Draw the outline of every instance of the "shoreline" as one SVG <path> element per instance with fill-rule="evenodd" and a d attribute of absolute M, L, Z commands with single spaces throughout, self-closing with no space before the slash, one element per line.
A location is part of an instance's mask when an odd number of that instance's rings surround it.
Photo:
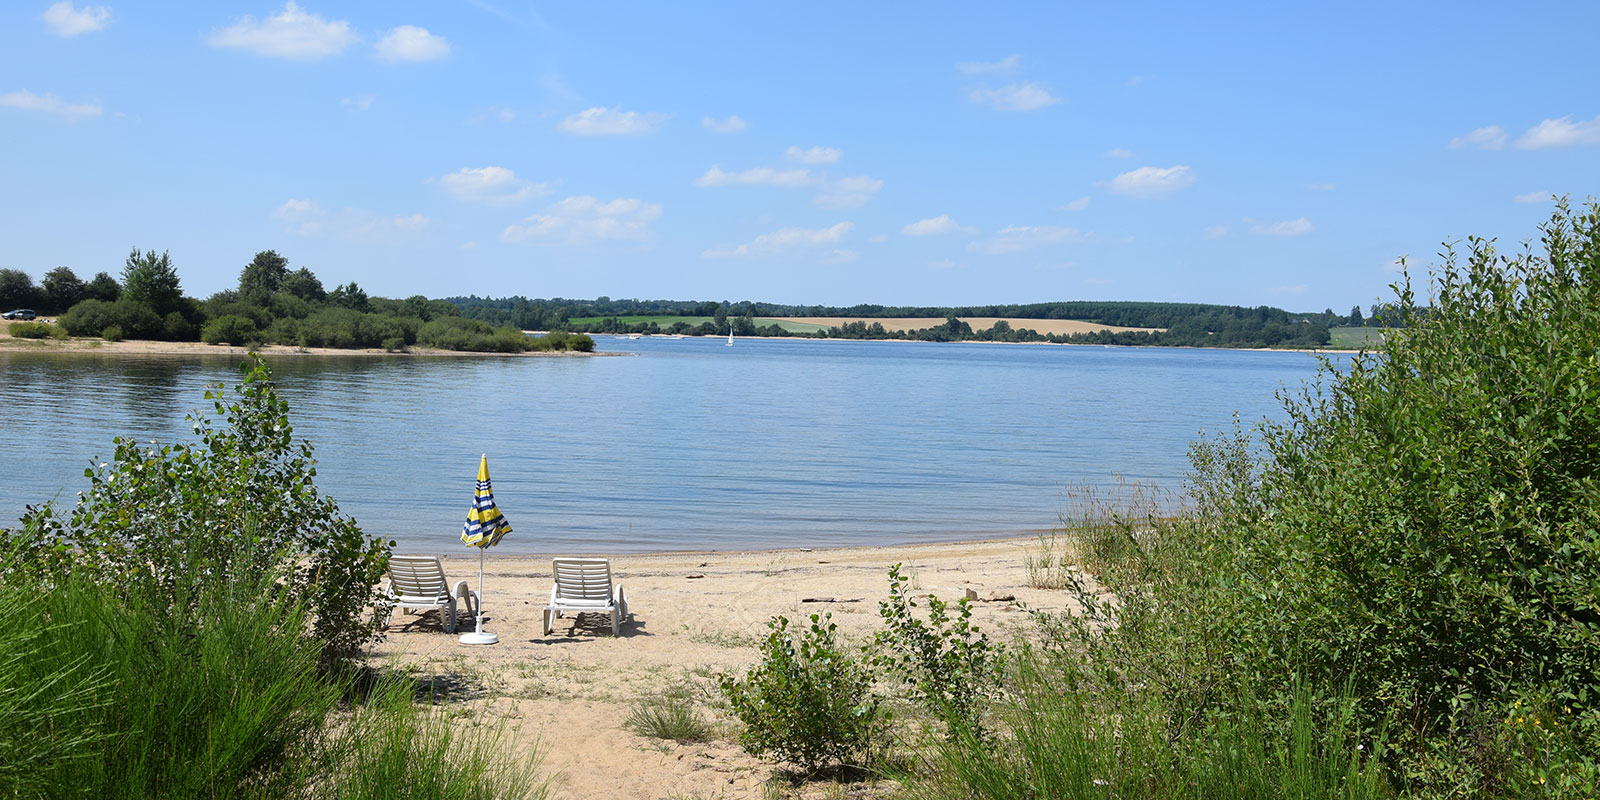
<path fill-rule="evenodd" d="M 1041 341 L 1013 342 L 974 340 L 963 340 L 948 342 L 935 342 L 901 338 L 866 339 L 848 338 L 824 338 L 800 336 L 746 336 L 746 340 L 849 342 L 887 342 L 917 344 L 990 345 L 1011 345 L 1153 350 L 1208 351 L 1295 353 L 1317 354 L 1322 353 L 1357 354 L 1363 351 L 1356 349 L 1326 348 L 1269 348 L 1209 347 L 1170 345 L 1109 345 L 1086 343 Z M 588 333 L 589 336 L 621 339 L 640 338 L 667 339 L 678 338 L 703 340 L 722 339 L 721 335 L 704 336 L 696 334 L 638 334 Z"/>
<path fill-rule="evenodd" d="M 149 356 L 219 356 L 242 357 L 254 352 L 267 356 L 375 358 L 379 357 L 422 358 L 490 357 L 507 358 L 540 357 L 605 357 L 627 355 L 622 353 L 559 351 L 535 351 L 516 353 L 441 350 L 429 348 L 411 348 L 405 351 L 391 352 L 379 348 L 353 349 L 319 347 L 305 348 L 282 345 L 263 345 L 257 348 L 237 347 L 229 345 L 212 345 L 199 342 L 175 342 L 144 340 L 126 340 L 115 342 L 89 338 L 55 339 L 21 339 L 7 335 L 0 338 L 0 353 L 83 354 Z"/>

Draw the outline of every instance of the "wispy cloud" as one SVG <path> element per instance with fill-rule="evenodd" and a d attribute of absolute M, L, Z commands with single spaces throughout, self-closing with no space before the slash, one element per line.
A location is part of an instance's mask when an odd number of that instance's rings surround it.
<path fill-rule="evenodd" d="M 661 216 L 663 206 L 633 198 L 620 198 L 604 203 L 592 196 L 572 196 L 564 199 L 543 213 L 529 216 L 522 223 L 509 225 L 501 234 L 502 241 L 513 243 L 582 245 L 605 241 L 633 242 L 638 243 L 647 242 L 654 236 L 649 224 Z"/>
<path fill-rule="evenodd" d="M 1022 57 L 1020 54 L 1014 54 L 995 62 L 982 62 L 974 61 L 960 62 L 956 64 L 956 69 L 960 72 L 967 74 L 1002 74 L 1014 72 L 1020 65 Z"/>
<path fill-rule="evenodd" d="M 464 168 L 456 172 L 445 175 L 437 180 L 455 198 L 462 201 L 492 206 L 508 206 L 520 203 L 532 197 L 548 193 L 549 185 L 519 179 L 512 170 L 497 165 L 478 168 Z"/>
<path fill-rule="evenodd" d="M 1133 155 L 1132 151 L 1124 148 L 1113 148 L 1104 153 L 1105 156 L 1111 158 L 1128 158 Z"/>
<path fill-rule="evenodd" d="M 1600 145 L 1600 115 L 1588 121 L 1575 121 L 1570 115 L 1557 119 L 1547 119 L 1527 131 L 1516 141 L 1515 146 L 1520 149 L 1545 149 L 1583 147 Z"/>
<path fill-rule="evenodd" d="M 845 221 L 826 228 L 810 229 L 795 227 L 788 227 L 760 235 L 749 243 L 726 248 L 714 248 L 705 250 L 702 255 L 706 258 L 736 258 L 772 256 L 794 250 L 837 244 L 853 229 L 853 223 Z"/>
<path fill-rule="evenodd" d="M 964 268 L 968 265 L 949 259 L 943 259 L 929 262 L 927 266 L 932 269 L 938 269 L 943 270 Z"/>
<path fill-rule="evenodd" d="M 823 191 L 814 197 L 814 202 L 820 207 L 830 209 L 842 209 L 859 208 L 869 202 L 884 186 L 884 181 L 866 176 L 846 177 L 827 186 Z"/>
<path fill-rule="evenodd" d="M 348 46 L 360 40 L 360 36 L 352 32 L 347 21 L 330 21 L 317 14 L 306 12 L 291 0 L 277 15 L 258 20 L 250 15 L 243 16 L 234 25 L 214 31 L 206 40 L 213 47 L 242 50 L 263 56 L 304 61 L 315 61 L 339 54 Z"/>
<path fill-rule="evenodd" d="M 355 96 L 342 98 L 340 102 L 341 107 L 355 111 L 362 112 L 370 110 L 375 101 L 375 95 L 369 94 L 365 94 Z"/>
<path fill-rule="evenodd" d="M 416 62 L 441 60 L 448 57 L 451 51 L 451 45 L 444 37 L 431 33 L 427 29 L 409 25 L 402 25 L 387 32 L 375 45 L 375 57 L 380 60 L 394 62 Z"/>
<path fill-rule="evenodd" d="M 835 148 L 830 148 L 815 146 L 805 149 L 795 146 L 790 146 L 785 151 L 785 156 L 788 160 L 806 164 L 835 164 L 842 158 L 842 150 Z"/>
<path fill-rule="evenodd" d="M 430 219 L 419 213 L 404 215 L 382 215 L 362 208 L 346 208 L 334 214 L 324 213 L 317 201 L 310 199 L 290 199 L 274 210 L 272 217 L 285 223 L 287 232 L 295 235 L 309 237 L 330 234 L 353 240 L 385 243 L 407 238 L 427 228 L 430 223 Z"/>
<path fill-rule="evenodd" d="M 1330 192 L 1337 190 L 1336 184 L 1332 183 L 1313 183 L 1308 184 L 1307 188 L 1313 191 Z"/>
<path fill-rule="evenodd" d="M 111 10 L 105 6 L 87 6 L 78 10 L 70 0 L 63 0 L 49 6 L 40 17 L 55 34 L 62 37 L 71 37 L 104 29 L 112 19 Z"/>
<path fill-rule="evenodd" d="M 1274 222 L 1262 222 L 1246 219 L 1245 223 L 1251 225 L 1249 232 L 1254 235 L 1286 237 L 1292 237 L 1305 235 L 1314 231 L 1314 224 L 1304 216 L 1293 220 Z"/>
<path fill-rule="evenodd" d="M 723 119 L 708 117 L 702 119 L 701 124 L 706 130 L 720 134 L 733 134 L 738 133 L 746 129 L 748 123 L 737 115 L 731 115 Z"/>
<path fill-rule="evenodd" d="M 1052 94 L 1047 88 L 1037 83 L 1030 82 L 1010 85 L 995 89 L 976 89 L 971 92 L 970 97 L 973 102 L 990 107 L 999 111 L 1013 112 L 1038 110 L 1061 102 L 1061 98 Z"/>
<path fill-rule="evenodd" d="M 1548 191 L 1535 191 L 1517 195 L 1513 198 L 1514 202 L 1529 204 L 1549 202 L 1553 200 L 1554 194 Z"/>
<path fill-rule="evenodd" d="M 1207 227 L 1203 231 L 1203 236 L 1207 239 L 1218 239 L 1223 238 L 1229 235 L 1231 231 L 1230 225 L 1216 225 Z"/>
<path fill-rule="evenodd" d="M 1092 199 L 1088 196 L 1083 196 L 1058 207 L 1058 210 L 1069 211 L 1079 211 L 1087 209 Z"/>
<path fill-rule="evenodd" d="M 731 172 L 721 169 L 719 165 L 713 165 L 710 169 L 694 182 L 695 186 L 703 188 L 737 185 L 765 185 L 789 188 L 800 188 L 813 186 L 815 182 L 809 171 L 803 168 L 780 170 L 768 167 L 757 167 L 738 172 Z"/>
<path fill-rule="evenodd" d="M 1491 125 L 1476 129 L 1463 136 L 1452 138 L 1447 145 L 1452 149 L 1471 149 L 1498 150 L 1504 147 L 1508 138 L 1506 131 L 1498 125 Z"/>
<path fill-rule="evenodd" d="M 860 254 L 856 251 L 845 249 L 834 249 L 817 260 L 822 264 L 834 265 L 851 263 L 859 259 Z"/>
<path fill-rule="evenodd" d="M 1074 228 L 1059 226 L 1008 226 L 998 231 L 992 238 L 984 242 L 976 242 L 969 246 L 969 250 L 995 255 L 1025 251 L 1048 245 L 1081 242 L 1087 238 L 1086 234 Z"/>
<path fill-rule="evenodd" d="M 976 229 L 968 226 L 962 226 L 946 214 L 931 218 L 921 220 L 905 225 L 900 231 L 902 235 L 918 237 L 955 233 L 977 233 Z"/>
<path fill-rule="evenodd" d="M 1113 193 L 1135 197 L 1151 197 L 1163 195 L 1192 186 L 1196 179 L 1190 167 L 1186 165 L 1176 165 L 1171 167 L 1161 168 L 1150 166 L 1142 167 L 1119 175 L 1109 182 L 1108 187 Z"/>
<path fill-rule="evenodd" d="M 468 118 L 471 123 L 481 123 L 487 121 L 498 121 L 504 123 L 510 123 L 516 119 L 517 113 L 514 109 L 504 106 L 490 106 Z"/>
<path fill-rule="evenodd" d="M 59 117 L 71 122 L 99 116 L 104 112 L 99 104 L 76 104 L 66 103 L 51 95 L 37 95 L 27 90 L 20 90 L 0 95 L 0 107 L 37 112 Z"/>
<path fill-rule="evenodd" d="M 567 117 L 558 124 L 559 129 L 570 134 L 589 136 L 610 135 L 643 135 L 655 132 L 670 118 L 670 114 L 654 112 L 624 112 L 618 108 L 593 107 Z"/>

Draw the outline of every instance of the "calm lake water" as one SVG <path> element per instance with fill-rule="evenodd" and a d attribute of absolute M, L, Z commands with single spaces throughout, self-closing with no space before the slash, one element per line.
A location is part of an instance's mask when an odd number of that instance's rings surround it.
<path fill-rule="evenodd" d="M 1281 413 L 1273 392 L 1315 378 L 1317 361 L 1301 353 L 885 342 L 742 340 L 729 349 L 721 339 L 599 339 L 600 348 L 629 358 L 292 358 L 270 361 L 299 436 L 315 443 L 319 486 L 371 532 L 395 538 L 403 549 L 447 552 L 458 544 L 480 453 L 487 452 L 497 501 L 516 529 L 500 546 L 503 553 L 623 552 L 897 543 L 994 536 L 1049 529 L 1065 509 L 1064 487 L 1112 482 L 1114 474 L 1181 489 L 1187 446 L 1202 431 L 1227 427 L 1236 411 L 1246 423 Z M 210 408 L 202 396 L 207 383 L 238 381 L 232 357 L 126 357 L 14 353 L 0 354 L 0 520 L 15 521 L 27 506 L 56 496 L 70 503 L 92 458 L 110 455 L 113 435 L 171 442 L 192 436 L 185 412 Z"/>

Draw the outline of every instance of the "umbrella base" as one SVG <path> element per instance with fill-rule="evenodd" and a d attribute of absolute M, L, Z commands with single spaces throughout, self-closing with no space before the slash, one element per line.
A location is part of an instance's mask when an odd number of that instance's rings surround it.
<path fill-rule="evenodd" d="M 484 631 L 475 631 L 463 635 L 459 637 L 459 642 L 463 644 L 472 645 L 486 645 L 495 644 L 499 641 L 496 634 Z"/>

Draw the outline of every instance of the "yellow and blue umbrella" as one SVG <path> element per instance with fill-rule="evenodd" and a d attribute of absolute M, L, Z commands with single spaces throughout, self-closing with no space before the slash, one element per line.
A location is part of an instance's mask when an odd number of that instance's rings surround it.
<path fill-rule="evenodd" d="M 463 528 L 462 540 L 466 545 L 480 548 L 480 574 L 476 626 L 475 631 L 461 636 L 460 641 L 464 644 L 494 644 L 499 640 L 495 634 L 483 630 L 483 560 L 484 550 L 498 543 L 504 536 L 512 531 L 510 524 L 498 509 L 493 496 L 487 464 L 486 454 L 481 456 L 473 502 Z"/>

